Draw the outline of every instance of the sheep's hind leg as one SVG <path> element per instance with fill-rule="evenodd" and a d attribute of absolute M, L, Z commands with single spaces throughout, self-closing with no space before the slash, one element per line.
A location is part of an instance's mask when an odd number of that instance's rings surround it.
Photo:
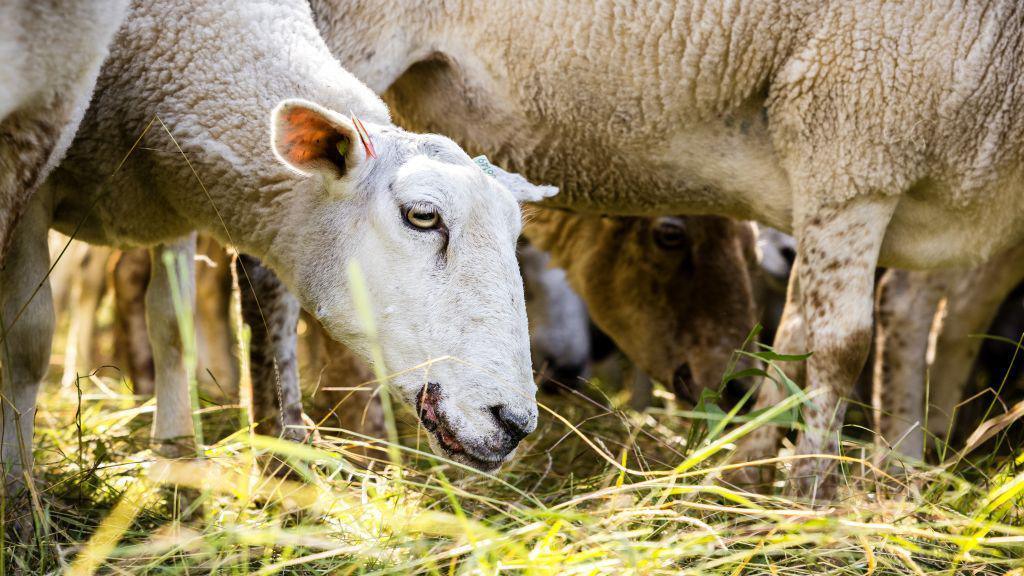
<path fill-rule="evenodd" d="M 369 367 L 350 350 L 323 333 L 320 338 L 325 354 L 326 362 L 321 388 L 333 388 L 330 398 L 339 400 L 330 410 L 336 416 L 340 428 L 366 436 L 381 440 L 387 440 L 386 420 L 381 399 L 376 393 L 376 385 L 371 383 L 376 379 Z M 384 456 L 384 447 L 377 443 L 378 450 L 356 448 L 353 451 L 369 458 Z M 314 329 L 323 332 L 322 328 L 318 326 Z M 324 389 L 321 394 L 329 392 Z"/>
<path fill-rule="evenodd" d="M 927 371 L 926 356 L 936 310 L 946 288 L 943 277 L 934 272 L 910 271 L 891 269 L 886 272 L 879 283 L 875 332 L 875 363 L 873 373 L 872 404 L 880 440 L 886 445 L 913 459 L 923 459 L 924 441 L 924 430 L 912 428 L 923 424 L 925 378 Z M 883 456 L 889 452 L 879 451 Z"/>
<path fill-rule="evenodd" d="M 845 402 L 866 361 L 872 334 L 874 280 L 879 251 L 896 203 L 895 197 L 858 197 L 835 207 L 820 207 L 799 221 L 796 228 L 801 264 L 798 271 L 808 346 L 813 355 L 807 361 L 808 400 L 801 409 L 805 427 L 797 442 L 796 455 L 787 487 L 789 493 L 821 500 L 833 500 L 837 489 L 836 460 L 827 456 L 839 455 L 839 438 L 845 413 Z"/>
<path fill-rule="evenodd" d="M 960 271 L 952 272 L 945 315 L 940 327 L 935 347 L 935 356 L 930 372 L 929 406 L 925 419 L 930 434 L 939 441 L 953 440 L 954 420 L 984 340 L 970 335 L 987 333 L 1003 302 L 1024 276 L 1024 244 L 995 256 L 987 262 L 968 272 Z M 998 384 L 1004 374 L 998 373 L 993 376 L 993 383 Z M 991 397 L 979 401 L 986 404 L 992 401 Z"/>
<path fill-rule="evenodd" d="M 303 429 L 301 392 L 298 379 L 297 346 L 297 326 L 301 309 L 299 303 L 278 278 L 256 258 L 241 254 L 237 261 L 243 320 L 250 328 L 250 368 L 253 393 L 253 412 L 260 434 L 283 437 L 295 441 L 303 441 L 306 435 Z"/>
<path fill-rule="evenodd" d="M 33 458 L 33 432 L 38 389 L 48 367 L 54 328 L 53 304 L 49 282 L 45 280 L 49 264 L 47 233 L 49 225 L 49 210 L 42 198 L 37 196 L 28 203 L 14 232 L 6 260 L 0 274 L 0 297 L 2 301 L 2 342 L 0 348 L 2 355 L 2 403 L 0 464 L 4 474 L 2 496 L 7 506 L 4 513 L 3 524 L 14 527 L 23 537 L 31 532 L 31 518 L 21 506 L 14 504 L 14 498 L 20 494 L 31 477 Z"/>
<path fill-rule="evenodd" d="M 153 429 L 153 441 L 157 452 L 166 457 L 183 457 L 196 454 L 190 390 L 189 371 L 185 363 L 196 359 L 187 357 L 183 336 L 194 339 L 194 328 L 192 334 L 184 335 L 179 322 L 187 314 L 191 315 L 195 308 L 195 233 L 175 242 L 151 248 L 151 274 L 145 300 L 147 329 L 152 346 L 157 406 Z M 164 254 L 172 254 L 173 274 L 164 261 Z M 176 282 L 176 290 L 181 299 L 175 303 L 172 281 Z M 182 260 L 186 266 L 179 265 Z"/>
<path fill-rule="evenodd" d="M 150 279 L 150 255 L 146 249 L 125 250 L 119 257 L 112 274 L 116 314 L 115 335 L 115 346 L 121 365 L 125 367 L 133 385 L 134 394 L 141 397 L 152 396 L 155 390 L 153 353 L 148 335 L 145 304 L 147 287 Z"/>

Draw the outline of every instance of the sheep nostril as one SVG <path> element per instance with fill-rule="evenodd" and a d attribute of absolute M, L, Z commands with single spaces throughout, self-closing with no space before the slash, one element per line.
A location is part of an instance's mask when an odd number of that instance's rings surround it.
<path fill-rule="evenodd" d="M 721 393 L 724 405 L 730 409 L 740 403 L 746 397 L 748 390 L 742 381 L 734 379 L 728 382 Z"/>
<path fill-rule="evenodd" d="M 511 410 L 505 406 L 491 406 L 490 411 L 500 426 L 509 436 L 513 447 L 516 445 L 532 431 L 531 426 L 530 418 L 524 415 Z"/>
<path fill-rule="evenodd" d="M 417 415 L 424 426 L 429 431 L 434 431 L 438 424 L 438 405 L 440 401 L 440 388 L 439 384 L 431 382 L 424 386 L 416 397 L 416 409 Z"/>
<path fill-rule="evenodd" d="M 785 246 L 779 249 L 780 254 L 787 263 L 789 268 L 791 268 L 795 262 L 797 254 L 795 249 L 789 246 Z"/>
<path fill-rule="evenodd" d="M 556 366 L 552 374 L 552 379 L 558 382 L 574 388 L 578 387 L 580 381 L 585 375 L 588 366 L 581 364 L 565 366 Z"/>
<path fill-rule="evenodd" d="M 567 390 L 579 388 L 581 382 L 586 376 L 589 367 L 585 364 L 573 364 L 563 365 L 552 359 L 547 358 L 542 365 L 540 384 L 542 390 L 546 393 L 557 393 Z"/>

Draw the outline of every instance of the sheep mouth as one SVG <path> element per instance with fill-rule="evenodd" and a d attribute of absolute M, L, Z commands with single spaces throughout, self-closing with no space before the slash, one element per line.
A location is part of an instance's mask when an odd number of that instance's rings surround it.
<path fill-rule="evenodd" d="M 483 471 L 494 471 L 502 465 L 503 459 L 497 460 L 478 456 L 470 450 L 458 439 L 444 415 L 439 408 L 440 396 L 440 387 L 434 383 L 428 383 L 416 397 L 416 410 L 418 418 L 423 427 L 434 437 L 437 443 L 447 456 L 454 460 L 468 465 Z"/>

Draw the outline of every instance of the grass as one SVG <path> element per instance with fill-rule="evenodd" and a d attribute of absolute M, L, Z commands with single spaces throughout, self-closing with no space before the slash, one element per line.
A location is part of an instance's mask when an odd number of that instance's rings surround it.
<path fill-rule="evenodd" d="M 199 459 L 169 462 L 158 459 L 145 446 L 153 403 L 139 405 L 110 370 L 81 379 L 77 387 L 47 387 L 37 419 L 37 492 L 20 510 L 4 510 L 6 520 L 30 508 L 38 520 L 35 537 L 18 544 L 4 541 L 4 574 L 421 574 L 840 574 L 1024 574 L 1024 455 L 987 456 L 945 468 L 915 465 L 890 478 L 870 465 L 884 455 L 870 442 L 846 439 L 843 498 L 828 507 L 734 490 L 715 482 L 735 427 L 716 426 L 717 410 L 682 411 L 667 397 L 645 415 L 614 408 L 625 403 L 621 394 L 609 398 L 592 385 L 581 391 L 544 398 L 539 431 L 525 440 L 518 459 L 493 477 L 433 457 L 407 409 L 398 414 L 399 446 L 325 427 L 311 445 L 289 444 L 239 427 L 238 407 L 204 406 L 203 420 L 209 442 Z M 292 464 L 287 478 L 268 469 L 281 460 Z"/>

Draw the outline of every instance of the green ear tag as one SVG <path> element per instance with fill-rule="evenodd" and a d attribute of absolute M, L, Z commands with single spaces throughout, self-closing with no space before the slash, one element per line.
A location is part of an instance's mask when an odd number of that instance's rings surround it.
<path fill-rule="evenodd" d="M 349 141 L 347 138 L 343 138 L 337 142 L 336 147 L 341 156 L 346 157 L 349 145 Z"/>

